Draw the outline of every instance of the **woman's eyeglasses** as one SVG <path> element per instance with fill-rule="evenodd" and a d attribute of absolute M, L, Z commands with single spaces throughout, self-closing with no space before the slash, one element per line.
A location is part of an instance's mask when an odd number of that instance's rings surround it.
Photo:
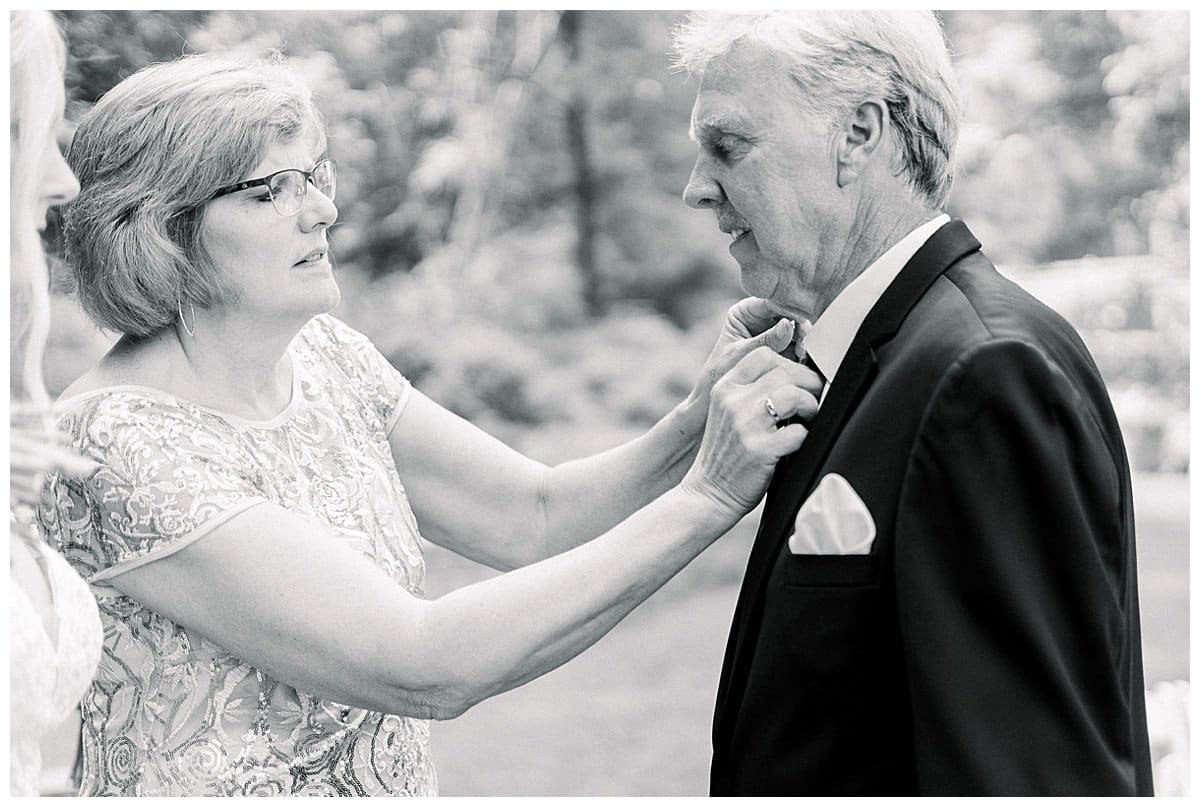
<path fill-rule="evenodd" d="M 327 199 L 333 200 L 336 193 L 336 165 L 332 159 L 321 160 L 310 172 L 299 169 L 284 169 L 261 178 L 246 180 L 220 189 L 213 195 L 213 199 L 232 193 L 258 186 L 266 186 L 275 210 L 282 216 L 292 216 L 299 212 L 306 197 L 308 184 L 311 182 Z"/>

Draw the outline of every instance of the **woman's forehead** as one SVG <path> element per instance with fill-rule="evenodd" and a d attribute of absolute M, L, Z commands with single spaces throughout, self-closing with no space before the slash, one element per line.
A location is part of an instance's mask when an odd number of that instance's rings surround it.
<path fill-rule="evenodd" d="M 298 138 L 288 142 L 275 141 L 268 147 L 259 163 L 248 173 L 253 176 L 263 176 L 280 170 L 296 168 L 310 171 L 321 156 L 310 138 Z"/>

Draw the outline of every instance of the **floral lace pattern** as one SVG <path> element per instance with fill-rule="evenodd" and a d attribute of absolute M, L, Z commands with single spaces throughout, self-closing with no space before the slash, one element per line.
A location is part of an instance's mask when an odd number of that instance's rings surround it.
<path fill-rule="evenodd" d="M 410 592 L 422 596 L 424 568 L 418 528 L 392 460 L 387 435 L 412 389 L 364 337 L 330 316 L 312 320 L 290 345 L 295 379 L 291 404 L 268 422 L 245 421 L 144 388 L 115 387 L 84 394 L 69 401 L 59 425 L 77 450 L 103 466 L 85 485 L 53 478 L 41 523 L 77 571 L 93 584 L 106 634 L 99 670 L 83 701 L 84 749 L 83 795 L 435 795 L 438 785 L 429 751 L 429 721 L 341 705 L 279 682 L 195 633 L 113 589 L 105 580 L 179 550 L 249 507 L 266 501 L 318 519 Z"/>

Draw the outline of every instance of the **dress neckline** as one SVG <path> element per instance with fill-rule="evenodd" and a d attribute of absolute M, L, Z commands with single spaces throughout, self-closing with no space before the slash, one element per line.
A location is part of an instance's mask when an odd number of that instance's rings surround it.
<path fill-rule="evenodd" d="M 290 345 L 287 353 L 291 359 L 292 371 L 290 399 L 280 412 L 268 419 L 255 419 L 235 414 L 207 405 L 194 402 L 157 388 L 138 384 L 122 384 L 100 387 L 60 399 L 55 404 L 55 409 L 62 411 L 72 408 L 78 403 L 97 396 L 121 393 L 129 393 L 138 394 L 144 397 L 165 402 L 183 408 L 192 408 L 216 415 L 232 424 L 250 428 L 266 429 L 276 427 L 288 421 L 299 404 L 302 395 L 300 389 L 301 362 L 297 358 Z"/>

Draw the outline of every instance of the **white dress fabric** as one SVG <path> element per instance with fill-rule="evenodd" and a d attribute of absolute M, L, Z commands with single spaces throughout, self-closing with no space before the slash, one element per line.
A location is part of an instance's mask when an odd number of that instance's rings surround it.
<path fill-rule="evenodd" d="M 250 421 L 174 398 L 158 390 L 128 386 L 98 390 L 64 401 L 59 425 L 71 447 L 102 466 L 85 485 L 57 478 L 39 518 L 77 571 L 93 585 L 105 631 L 103 657 L 94 683 L 83 700 L 83 795 L 437 795 L 437 782 L 429 749 L 429 721 L 335 703 L 319 693 L 300 691 L 241 660 L 209 639 L 112 588 L 111 578 L 179 551 L 250 508 L 266 502 L 321 523 L 339 542 L 361 553 L 408 592 L 423 597 L 424 562 L 418 528 L 396 470 L 387 435 L 411 394 L 411 387 L 364 336 L 328 315 L 308 322 L 289 347 L 294 375 L 292 398 L 285 410 L 269 421 Z"/>
<path fill-rule="evenodd" d="M 40 555 L 52 598 L 53 639 L 47 631 L 44 619 L 16 580 L 10 579 L 10 786 L 12 796 L 37 795 L 42 767 L 40 744 L 43 735 L 63 722 L 70 714 L 91 682 L 100 657 L 102 632 L 97 606 L 87 583 L 77 575 L 63 558 L 41 542 L 31 542 L 31 549 Z M 14 534 L 9 540 L 24 540 Z"/>

